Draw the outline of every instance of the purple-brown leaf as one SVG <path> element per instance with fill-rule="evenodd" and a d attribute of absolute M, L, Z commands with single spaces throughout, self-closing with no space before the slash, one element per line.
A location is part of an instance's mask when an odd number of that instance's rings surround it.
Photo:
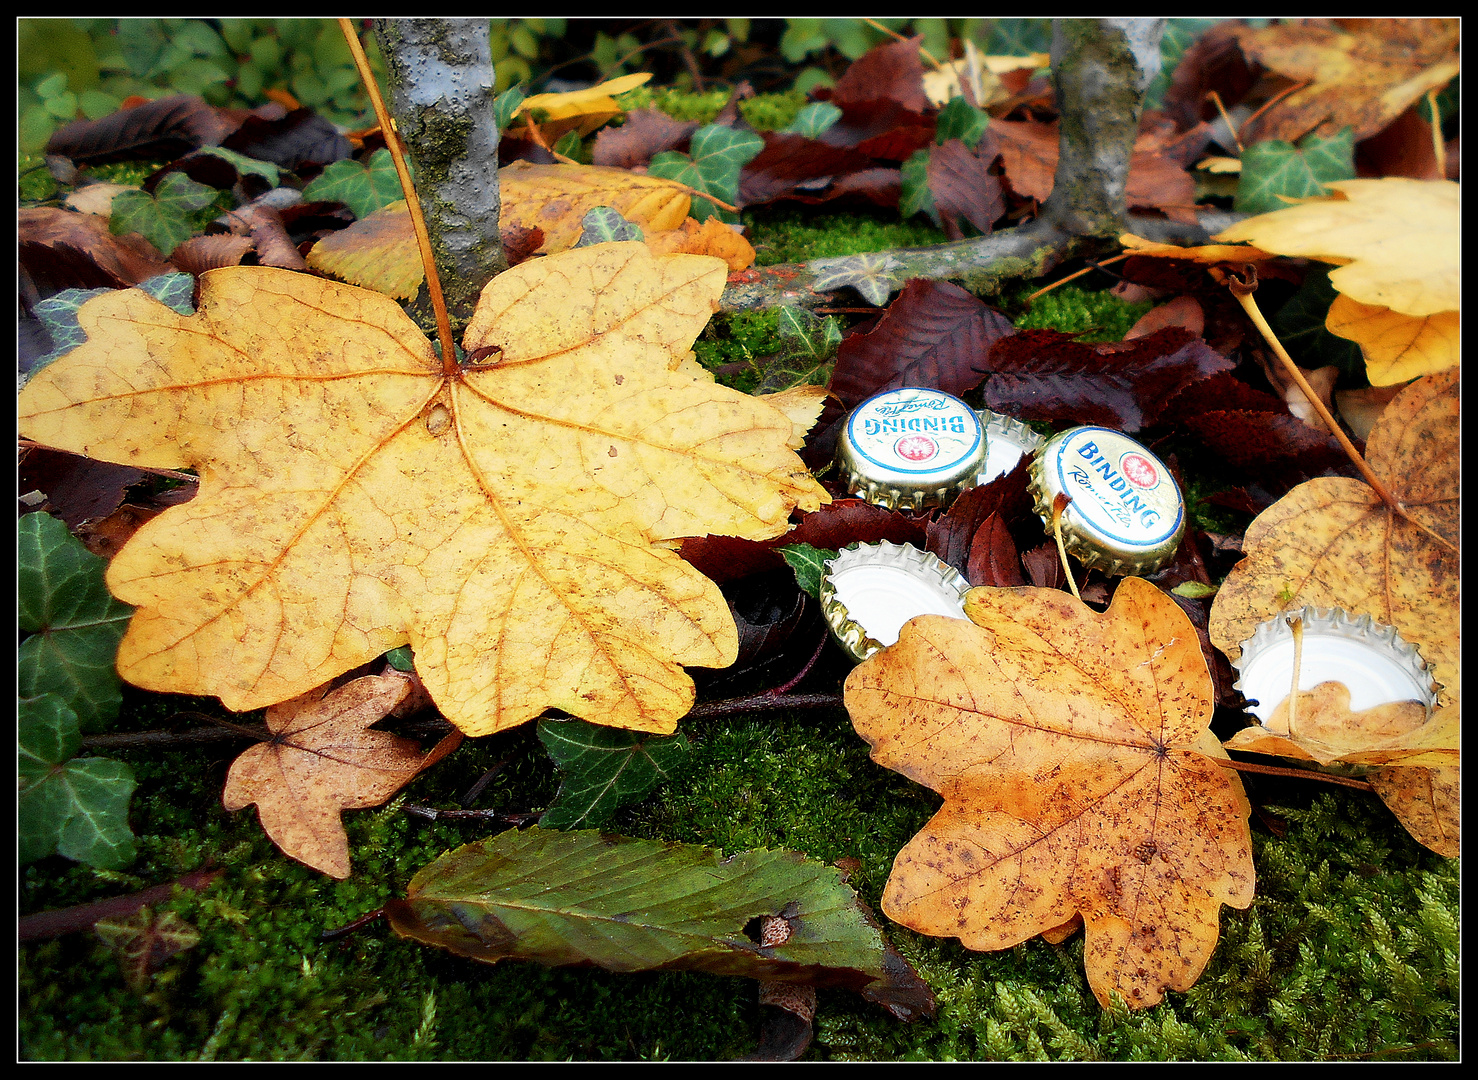
<path fill-rule="evenodd" d="M 597 133 L 592 156 L 593 165 L 627 169 L 648 164 L 657 153 L 680 148 L 698 127 L 698 123 L 678 121 L 653 108 L 631 110 L 622 126 L 604 128 Z"/>
<path fill-rule="evenodd" d="M 954 241 L 965 237 L 960 222 L 967 221 L 982 235 L 989 235 L 993 224 L 1006 211 L 1000 179 L 987 171 L 988 160 L 994 158 L 993 145 L 986 161 L 969 150 L 960 139 L 952 139 L 930 152 L 926 168 L 927 182 L 948 239 Z"/>
<path fill-rule="evenodd" d="M 232 124 L 200 97 L 192 95 L 174 95 L 121 110 L 95 120 L 72 121 L 55 132 L 47 144 L 45 153 L 64 156 L 79 164 L 94 165 L 127 160 L 174 158 L 204 146 L 219 145 L 232 128 Z"/>

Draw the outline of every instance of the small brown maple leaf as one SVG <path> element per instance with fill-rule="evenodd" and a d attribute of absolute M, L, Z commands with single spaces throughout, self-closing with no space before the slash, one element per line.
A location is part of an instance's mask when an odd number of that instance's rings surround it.
<path fill-rule="evenodd" d="M 327 686 L 267 709 L 266 722 L 274 737 L 245 751 L 231 765 L 222 799 L 227 810 L 238 811 L 255 802 L 263 828 L 278 847 L 296 860 L 340 879 L 350 876 L 348 842 L 339 811 L 379 805 L 417 774 L 455 749 L 463 737 L 456 731 L 423 754 L 417 742 L 368 728 L 388 715 L 414 689 L 411 679 L 395 674 L 358 678 L 325 695 Z"/>
<path fill-rule="evenodd" d="M 974 588 L 965 599 L 970 622 L 927 615 L 907 622 L 897 643 L 856 668 L 845 685 L 845 702 L 858 732 L 872 745 L 872 759 L 942 793 L 945 805 L 898 856 L 881 900 L 885 914 L 920 933 L 959 937 L 967 948 L 998 951 L 1063 926 L 1080 913 L 1085 927 L 1085 966 L 1090 988 L 1103 1006 L 1118 992 L 1133 1009 L 1154 1005 L 1167 989 L 1188 990 L 1205 967 L 1217 941 L 1220 905 L 1246 908 L 1254 896 L 1248 804 L 1236 774 L 1214 763 L 1225 756 L 1208 726 L 1213 708 L 1211 679 L 1193 625 L 1172 599 L 1142 579 L 1127 578 L 1103 615 L 1061 592 L 1029 588 Z"/>

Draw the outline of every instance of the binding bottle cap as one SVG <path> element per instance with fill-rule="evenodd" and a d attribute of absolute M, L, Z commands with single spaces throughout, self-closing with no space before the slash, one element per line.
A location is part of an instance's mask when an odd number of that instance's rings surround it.
<path fill-rule="evenodd" d="M 850 655 L 859 661 L 896 642 L 903 624 L 917 615 L 936 614 L 965 619 L 963 599 L 971 587 L 964 577 L 936 557 L 909 544 L 898 545 L 886 542 L 851 545 L 825 564 L 820 589 L 821 607 L 836 639 Z"/>
<path fill-rule="evenodd" d="M 1060 492 L 1073 500 L 1062 514 L 1061 524 L 1064 547 L 1086 566 L 1112 574 L 1140 575 L 1155 571 L 1173 556 L 1185 529 L 1185 508 L 1181 492 L 1166 466 L 1140 443 L 1112 429 L 1091 426 L 1071 429 L 1048 439 L 1031 466 L 1031 487 L 1037 512 L 1051 532 L 1053 502 Z"/>
<path fill-rule="evenodd" d="M 982 410 L 977 412 L 985 427 L 988 451 L 986 465 L 980 474 L 979 483 L 987 483 L 1015 468 L 1022 457 L 1036 455 L 1045 443 L 1044 438 L 1027 425 L 1013 418 L 987 410 Z"/>
<path fill-rule="evenodd" d="M 848 490 L 872 503 L 891 509 L 919 509 L 946 505 L 962 491 L 979 483 L 987 458 L 986 432 L 978 414 L 961 400 L 941 391 L 923 388 L 901 388 L 877 394 L 863 402 L 848 417 L 838 440 L 837 461 Z"/>
<path fill-rule="evenodd" d="M 1249 708 L 1265 724 L 1290 695 L 1295 651 L 1291 618 L 1302 618 L 1303 624 L 1298 689 L 1305 692 L 1324 682 L 1340 682 L 1350 691 L 1349 711 L 1357 712 L 1391 702 L 1420 700 L 1430 714 L 1438 694 L 1429 669 L 1415 646 L 1403 640 L 1395 628 L 1375 622 L 1369 615 L 1353 616 L 1342 609 L 1307 607 L 1283 612 L 1258 626 L 1251 637 L 1241 643 L 1241 655 L 1231 662 L 1240 675 L 1235 685 L 1254 704 Z"/>

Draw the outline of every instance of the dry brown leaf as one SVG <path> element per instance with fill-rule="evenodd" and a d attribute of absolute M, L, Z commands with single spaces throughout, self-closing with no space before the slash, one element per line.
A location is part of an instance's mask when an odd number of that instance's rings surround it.
<path fill-rule="evenodd" d="M 418 773 L 455 749 L 463 737 L 455 731 L 425 754 L 416 742 L 369 728 L 386 717 L 412 691 L 412 681 L 396 674 L 358 678 L 325 695 L 327 686 L 267 709 L 266 723 L 274 738 L 249 748 L 231 764 L 222 800 L 227 811 L 238 811 L 255 802 L 263 829 L 284 854 L 341 880 L 350 876 L 348 840 L 340 818 L 340 811 L 380 805 Z"/>
<path fill-rule="evenodd" d="M 1185 247 L 1151 241 L 1129 233 L 1119 235 L 1119 241 L 1124 248 L 1138 255 L 1186 260 L 1209 265 L 1224 263 L 1238 264 L 1266 261 L 1277 256 L 1249 245 L 1234 245 L 1228 244 Z"/>
<path fill-rule="evenodd" d="M 1409 384 L 1401 383 L 1388 386 L 1372 387 L 1336 391 L 1334 398 L 1341 417 L 1355 436 L 1363 442 L 1368 440 L 1375 425 L 1387 406 Z"/>
<path fill-rule="evenodd" d="M 81 213 L 100 217 L 105 220 L 110 216 L 113 199 L 123 191 L 140 191 L 139 185 L 130 185 L 100 182 L 81 187 L 67 195 L 63 202 L 68 209 Z"/>
<path fill-rule="evenodd" d="M 1245 728 L 1224 744 L 1230 749 L 1315 761 L 1321 764 L 1436 766 L 1456 765 L 1458 757 L 1457 715 L 1451 710 L 1443 711 L 1429 721 L 1425 705 L 1419 701 L 1392 702 L 1351 713 L 1349 689 L 1339 682 L 1326 682 L 1300 694 L 1295 715 L 1296 731 L 1290 731 L 1288 720 L 1290 702 L 1285 698 L 1265 723 Z"/>
<path fill-rule="evenodd" d="M 744 270 L 754 263 L 755 251 L 748 241 L 734 229 L 714 216 L 710 216 L 701 225 L 692 218 L 686 218 L 678 229 L 646 234 L 645 241 L 655 255 L 680 253 L 710 255 L 724 260 L 731 272 Z"/>
<path fill-rule="evenodd" d="M 737 656 L 737 630 L 719 589 L 660 543 L 710 533 L 764 539 L 785 532 L 792 509 L 813 510 L 829 499 L 791 449 L 795 420 L 770 404 L 717 385 L 688 349 L 714 310 L 727 276 L 722 261 L 700 256 L 655 257 L 639 242 L 578 249 L 520 264 L 489 283 L 463 338 L 470 359 L 446 374 L 427 339 L 395 302 L 376 293 L 288 271 L 236 266 L 203 275 L 199 313 L 184 317 L 135 289 L 98 296 L 77 312 L 88 341 L 34 376 L 20 396 L 21 431 L 38 442 L 146 467 L 193 468 L 201 475 L 199 496 L 145 524 L 109 566 L 108 588 L 139 608 L 119 649 L 119 673 L 148 690 L 216 695 L 240 712 L 294 697 L 401 644 L 414 646 L 418 671 L 444 716 L 471 735 L 524 723 L 551 705 L 598 723 L 667 733 L 692 705 L 695 687 L 682 665 L 723 667 Z"/>
<path fill-rule="evenodd" d="M 1407 315 L 1385 307 L 1362 304 L 1343 294 L 1337 294 L 1329 310 L 1325 324 L 1330 333 L 1358 342 L 1365 359 L 1368 378 L 1374 387 L 1388 386 L 1454 367 L 1459 363 L 1460 327 L 1459 310 L 1444 311 L 1422 316 Z"/>
<path fill-rule="evenodd" d="M 1460 770 L 1458 766 L 1432 767 L 1386 767 L 1373 769 L 1365 776 L 1379 796 L 1416 840 L 1439 854 L 1454 858 L 1460 856 Z"/>
<path fill-rule="evenodd" d="M 1209 634 L 1214 645 L 1235 660 L 1258 625 L 1282 611 L 1306 606 L 1337 607 L 1396 628 L 1404 639 L 1415 644 L 1442 686 L 1437 709 L 1460 710 L 1459 542 L 1459 381 L 1457 369 L 1414 382 L 1387 407 L 1367 443 L 1367 462 L 1421 527 L 1393 514 L 1365 482 L 1339 477 L 1318 478 L 1297 487 L 1254 520 L 1243 538 L 1245 555 L 1218 591 L 1210 613 Z"/>
<path fill-rule="evenodd" d="M 945 805 L 897 857 L 881 902 L 889 917 L 922 933 L 958 937 L 969 949 L 1000 950 L 1055 929 L 1081 913 L 1085 926 L 1085 965 L 1090 987 L 1103 1005 L 1117 992 L 1135 1009 L 1158 1003 L 1166 988 L 1187 990 L 1202 972 L 1218 940 L 1220 905 L 1250 905 L 1254 881 L 1247 801 L 1235 773 L 1214 763 L 1226 756 L 1208 727 L 1213 709 L 1212 681 L 1192 623 L 1172 599 L 1142 579 L 1127 578 L 1103 615 L 1060 591 L 976 588 L 965 599 L 970 622 L 925 615 L 905 624 L 899 642 L 860 665 L 847 679 L 844 696 L 856 730 L 872 745 L 872 759 L 942 793 Z"/>
<path fill-rule="evenodd" d="M 1240 131 L 1245 143 L 1279 138 L 1293 143 L 1310 131 L 1327 138 L 1351 125 L 1357 142 L 1377 133 L 1430 89 L 1443 86 L 1458 74 L 1459 20 L 1423 18 L 1351 20 L 1343 28 L 1321 20 L 1291 20 L 1261 28 L 1242 27 L 1236 34 L 1244 55 L 1285 77 L 1310 84 L 1280 100 Z"/>

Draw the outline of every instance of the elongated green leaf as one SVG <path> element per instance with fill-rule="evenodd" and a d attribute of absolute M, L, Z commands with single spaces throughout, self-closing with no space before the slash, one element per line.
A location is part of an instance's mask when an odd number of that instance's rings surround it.
<path fill-rule="evenodd" d="M 739 176 L 743 167 L 764 148 L 763 138 L 751 131 L 742 131 L 719 124 L 709 124 L 696 130 L 691 137 L 689 154 L 673 151 L 665 151 L 654 156 L 648 166 L 648 174 L 678 181 L 701 193 L 710 194 L 731 205 L 737 198 Z M 724 221 L 738 222 L 737 216 L 727 211 L 721 211 L 707 200 L 695 197 L 690 210 L 690 215 L 700 222 L 715 213 Z"/>
<path fill-rule="evenodd" d="M 336 201 L 345 203 L 360 221 L 377 210 L 404 198 L 389 150 L 381 148 L 372 155 L 366 166 L 351 160 L 337 161 L 327 166 L 322 173 L 303 189 L 304 199 L 311 201 Z"/>
<path fill-rule="evenodd" d="M 122 191 L 112 201 L 109 228 L 114 235 L 132 232 L 140 233 L 167 257 L 181 243 L 195 234 L 202 223 L 199 212 L 212 204 L 217 194 L 216 190 L 193 180 L 182 172 L 173 172 L 162 179 L 151 195 L 142 191 Z"/>
<path fill-rule="evenodd" d="M 793 571 L 799 586 L 803 590 L 819 600 L 819 589 L 825 562 L 838 556 L 838 551 L 817 548 L 809 544 L 797 543 L 776 548 Z"/>
<path fill-rule="evenodd" d="M 204 147 L 198 152 L 219 157 L 232 165 L 240 175 L 259 175 L 272 187 L 277 187 L 280 179 L 280 168 L 274 163 L 261 160 L 221 147 Z"/>
<path fill-rule="evenodd" d="M 918 213 L 926 213 L 936 226 L 940 226 L 940 219 L 927 180 L 927 169 L 930 151 L 926 149 L 916 151 L 900 168 L 901 191 L 899 205 L 900 215 L 906 219 Z"/>
<path fill-rule="evenodd" d="M 689 743 L 685 735 L 658 736 L 651 733 L 594 725 L 578 719 L 545 720 L 538 724 L 538 736 L 561 770 L 561 784 L 555 800 L 538 822 L 541 826 L 563 830 L 598 827 L 606 823 L 619 806 L 639 800 L 674 773 L 688 757 Z"/>
<path fill-rule="evenodd" d="M 528 95 L 523 85 L 516 85 L 498 95 L 493 101 L 493 113 L 496 126 L 500 132 L 507 128 L 515 112 Z"/>
<path fill-rule="evenodd" d="M 127 817 L 129 799 L 135 783 L 130 767 L 110 759 L 73 757 L 82 745 L 76 715 L 57 694 L 21 698 L 18 709 L 18 830 L 20 863 L 28 863 L 55 853 L 105 869 L 119 869 L 133 860 L 135 852 Z"/>
<path fill-rule="evenodd" d="M 628 221 L 616 209 L 606 206 L 597 206 L 586 212 L 582 219 L 582 231 L 574 246 L 583 247 L 601 243 L 642 240 L 644 235 L 640 227 Z"/>
<path fill-rule="evenodd" d="M 857 989 L 902 1017 L 931 1014 L 934 1004 L 928 988 L 889 945 L 837 869 L 811 861 L 796 852 L 757 850 L 722 858 L 718 851 L 694 845 L 620 837 L 594 831 L 562 832 L 537 828 L 513 831 L 447 853 L 414 875 L 405 900 L 390 900 L 383 909 L 396 933 L 488 963 L 504 959 L 529 959 L 551 966 L 588 963 L 621 972 L 679 969 Z M 752 921 L 769 915 L 785 918 L 791 934 L 783 944 L 763 948 L 745 931 Z"/>
<path fill-rule="evenodd" d="M 1235 210 L 1251 214 L 1261 214 L 1285 208 L 1288 204 L 1277 196 L 1301 198 L 1329 194 L 1324 183 L 1355 177 L 1353 130 L 1348 127 L 1327 139 L 1309 134 L 1296 147 L 1284 140 L 1266 140 L 1247 147 L 1242 156 L 1242 166 L 1235 202 Z"/>
<path fill-rule="evenodd" d="M 116 651 L 134 609 L 112 598 L 104 583 L 105 561 L 89 553 L 60 520 L 42 512 L 23 516 L 18 523 L 19 630 L 30 635 L 20 644 L 18 670 L 18 692 L 27 698 L 55 692 L 77 716 L 83 731 L 97 731 L 116 716 L 122 698 L 115 666 Z"/>

